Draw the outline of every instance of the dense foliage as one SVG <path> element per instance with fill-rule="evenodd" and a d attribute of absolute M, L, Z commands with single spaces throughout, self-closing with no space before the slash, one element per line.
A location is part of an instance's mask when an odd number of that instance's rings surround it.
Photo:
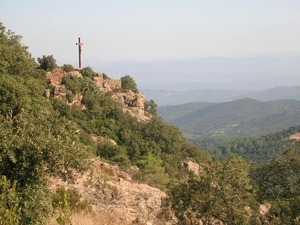
<path fill-rule="evenodd" d="M 53 55 L 48 55 L 50 56 L 43 55 L 41 58 L 37 58 L 38 63 L 40 64 L 39 68 L 44 70 L 47 71 L 51 71 L 55 69 L 56 68 L 57 68 L 56 60 L 54 59 Z"/>
<path fill-rule="evenodd" d="M 189 140 L 198 146 L 202 149 L 206 148 L 207 151 L 218 159 L 218 160 L 223 161 L 231 156 L 231 155 L 236 154 L 242 157 L 249 163 L 255 162 L 259 164 L 263 164 L 267 162 L 271 159 L 275 157 L 280 157 L 283 151 L 282 146 L 291 146 L 295 140 L 289 139 L 291 135 L 300 132 L 300 126 L 296 126 L 273 134 L 264 135 L 260 137 L 249 137 L 239 138 L 232 140 L 228 137 L 220 136 L 222 137 L 207 138 L 205 139 Z M 218 142 L 222 142 L 219 145 Z"/>
<path fill-rule="evenodd" d="M 91 79 L 93 78 L 91 77 L 93 77 L 95 73 L 92 68 L 88 66 L 89 67 L 85 67 L 80 70 L 81 74 L 85 77 L 87 77 Z"/>
<path fill-rule="evenodd" d="M 74 71 L 75 69 L 73 65 L 69 64 L 64 64 L 62 67 L 63 71 L 68 72 Z"/>
<path fill-rule="evenodd" d="M 127 75 L 123 76 L 125 77 L 121 77 L 121 87 L 126 90 L 130 90 L 134 92 L 134 93 L 138 93 L 138 90 L 137 85 L 133 78 L 131 76 Z"/>
<path fill-rule="evenodd" d="M 184 221 L 185 217 L 201 219 L 206 224 L 214 224 L 213 220 L 219 220 L 226 224 L 236 225 L 249 224 L 251 220 L 257 219 L 258 215 L 256 212 L 258 205 L 253 198 L 253 189 L 248 170 L 248 165 L 241 157 L 233 156 L 223 164 L 213 160 L 208 162 L 201 167 L 201 172 L 199 177 L 191 178 L 176 185 L 170 188 L 171 204 L 176 213 L 176 215 Z M 246 213 L 245 209 L 246 205 L 250 207 L 251 214 Z"/>
<path fill-rule="evenodd" d="M 251 172 L 253 183 L 259 187 L 258 198 L 267 200 L 267 201 L 271 202 L 271 207 L 269 212 L 266 216 L 266 219 L 272 224 L 284 224 L 291 225 L 300 224 L 300 160 L 300 143 L 298 142 L 295 146 L 286 148 L 281 158 L 272 159 L 265 165 L 261 166 L 253 165 Z"/>
<path fill-rule="evenodd" d="M 27 75 L 33 72 L 31 71 L 38 66 L 34 61 L 30 54 L 27 50 L 29 48 L 20 44 L 22 37 L 9 30 L 6 29 L 0 21 L 0 74 L 19 75 Z"/>
<path fill-rule="evenodd" d="M 71 169 L 75 169 L 80 170 L 84 169 L 84 160 L 87 156 L 87 148 L 79 141 L 79 137 L 76 133 L 76 124 L 61 117 L 48 100 L 43 96 L 46 85 L 40 78 L 44 76 L 42 71 L 36 70 L 37 66 L 24 46 L 20 42 L 20 37 L 15 35 L 11 32 L 6 32 L 1 23 L 1 39 L 0 46 L 1 52 L 0 61 L 2 65 L 0 73 L 1 78 L 0 83 L 0 170 L 1 177 L 0 186 L 1 193 L 0 206 L 0 220 L 1 224 L 41 224 L 51 212 L 51 200 L 48 193 L 47 183 L 49 175 L 56 175 L 67 179 Z"/>
<path fill-rule="evenodd" d="M 272 159 L 266 165 L 261 165 L 253 164 L 250 169 L 249 166 L 241 157 L 235 155 L 226 160 L 223 164 L 213 160 L 201 166 L 200 177 L 193 177 L 175 184 L 170 187 L 169 192 L 169 198 L 166 205 L 169 205 L 180 219 L 180 224 L 188 224 L 192 221 L 201 219 L 204 224 L 214 224 L 219 221 L 221 221 L 226 224 L 251 224 L 255 225 L 268 224 L 279 224 L 295 225 L 299 224 L 300 216 L 299 194 L 300 188 L 300 144 L 298 143 L 290 147 L 286 148 L 281 157 Z M 269 209 L 263 213 L 259 213 L 259 205 L 263 205 Z"/>

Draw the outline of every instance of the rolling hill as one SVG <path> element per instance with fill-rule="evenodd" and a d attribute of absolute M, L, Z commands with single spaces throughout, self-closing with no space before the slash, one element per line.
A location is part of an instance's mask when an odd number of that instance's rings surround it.
<path fill-rule="evenodd" d="M 166 106 L 158 107 L 158 114 L 167 122 L 180 128 L 186 137 L 204 137 L 217 135 L 242 137 L 243 136 L 256 136 L 276 132 L 300 124 L 300 101 L 296 100 L 280 100 L 263 102 L 249 98 L 244 98 L 228 102 L 220 103 L 205 103 L 201 102 L 197 103 L 189 103 L 177 106 Z"/>

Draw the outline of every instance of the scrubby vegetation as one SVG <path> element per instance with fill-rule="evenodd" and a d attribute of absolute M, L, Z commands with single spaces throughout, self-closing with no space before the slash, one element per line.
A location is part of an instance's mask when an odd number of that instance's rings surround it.
<path fill-rule="evenodd" d="M 9 31 L 0 23 L 0 174 L 0 224 L 44 224 L 46 219 L 55 213 L 58 224 L 70 224 L 70 212 L 89 208 L 88 200 L 82 200 L 77 190 L 60 188 L 51 194 L 47 182 L 50 176 L 58 176 L 66 180 L 70 179 L 73 171 L 84 171 L 87 167 L 86 162 L 88 158 L 99 156 L 101 159 L 116 165 L 125 171 L 132 165 L 140 167 L 134 178 L 150 185 L 164 189 L 169 195 L 165 207 L 173 210 L 182 224 L 192 219 L 200 219 L 206 224 L 212 224 L 211 220 L 219 220 L 227 224 L 266 224 L 268 220 L 272 224 L 299 224 L 299 203 L 298 199 L 300 187 L 299 146 L 292 143 L 280 159 L 275 159 L 263 165 L 250 165 L 241 157 L 230 153 L 222 163 L 206 152 L 188 144 L 178 128 L 163 122 L 156 114 L 156 105 L 154 101 L 146 102 L 146 108 L 153 111 L 150 121 L 140 122 L 128 113 L 124 113 L 119 104 L 99 90 L 92 80 L 94 72 L 90 67 L 82 68 L 83 77 L 65 76 L 62 81 L 69 93 L 68 99 L 69 103 L 76 94 L 81 94 L 85 108 L 70 107 L 67 103 L 52 96 L 48 100 L 44 95 L 46 89 L 52 89 L 51 85 L 47 84 L 44 79 L 46 71 L 55 68 L 42 63 L 48 60 L 53 61 L 53 57 L 42 56 L 39 66 L 20 42 L 21 37 Z M 187 172 L 182 166 L 184 160 L 196 161 L 200 166 L 199 177 Z M 126 75 L 122 82 L 122 89 L 138 92 L 134 80 Z M 269 213 L 263 216 L 258 213 L 258 205 L 267 200 L 272 206 Z M 92 135 L 110 141 L 98 143 L 92 140 Z M 70 71 L 72 66 L 64 64 L 63 71 Z"/>
<path fill-rule="evenodd" d="M 48 176 L 59 176 L 67 180 L 72 170 L 84 170 L 86 158 L 99 156 L 125 170 L 131 165 L 137 165 L 141 166 L 141 173 L 136 177 L 150 184 L 164 188 L 170 180 L 184 176 L 184 170 L 180 168 L 181 159 L 196 156 L 198 161 L 202 160 L 201 153 L 197 148 L 187 145 L 178 128 L 165 124 L 157 117 L 148 122 L 139 122 L 130 115 L 123 112 L 121 107 L 108 96 L 101 92 L 91 79 L 94 73 L 92 69 L 88 67 L 81 70 L 84 77 L 80 78 L 68 76 L 64 77 L 63 83 L 73 96 L 78 93 L 82 94 L 86 109 L 84 110 L 68 106 L 65 102 L 55 98 L 45 99 L 44 94 L 46 88 L 52 89 L 44 80 L 46 70 L 50 70 L 55 67 L 48 66 L 48 61 L 55 62 L 53 56 L 44 56 L 39 60 L 40 67 L 35 61 L 20 42 L 21 38 L 9 31 L 1 24 L 1 54 L 0 61 L 1 65 L 0 98 L 0 139 L 1 153 L 0 151 L 1 195 L 7 196 L 1 199 L 0 220 L 2 224 L 40 224 L 54 211 L 49 196 L 47 185 Z M 97 144 L 91 139 L 92 134 L 114 140 L 118 144 L 115 146 L 103 143 Z M 69 66 L 64 65 L 64 69 L 68 70 Z M 158 171 L 157 177 L 152 175 Z"/>

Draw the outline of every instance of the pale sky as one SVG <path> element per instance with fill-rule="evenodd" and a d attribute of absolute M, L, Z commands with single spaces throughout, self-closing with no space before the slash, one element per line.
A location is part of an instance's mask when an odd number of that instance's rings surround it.
<path fill-rule="evenodd" d="M 84 44 L 82 48 L 82 60 L 93 60 L 107 62 L 121 60 L 140 60 L 144 61 L 169 58 L 184 59 L 193 59 L 201 57 L 218 56 L 230 56 L 240 54 L 255 54 L 292 51 L 300 52 L 300 0 L 83 0 L 0 0 L 0 20 L 4 26 L 18 34 L 23 36 L 23 43 L 28 46 L 30 51 L 35 58 L 45 55 L 52 55 L 56 58 L 59 65 L 76 62 L 78 57 L 78 49 L 75 44 L 79 36 Z"/>

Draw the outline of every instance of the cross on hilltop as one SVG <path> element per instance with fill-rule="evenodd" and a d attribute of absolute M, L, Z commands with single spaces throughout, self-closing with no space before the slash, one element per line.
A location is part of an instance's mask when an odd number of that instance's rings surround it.
<path fill-rule="evenodd" d="M 79 36 L 78 41 L 79 42 L 75 44 L 78 45 L 79 53 L 79 69 L 81 69 L 81 47 L 83 44 L 83 42 L 82 44 Z"/>

